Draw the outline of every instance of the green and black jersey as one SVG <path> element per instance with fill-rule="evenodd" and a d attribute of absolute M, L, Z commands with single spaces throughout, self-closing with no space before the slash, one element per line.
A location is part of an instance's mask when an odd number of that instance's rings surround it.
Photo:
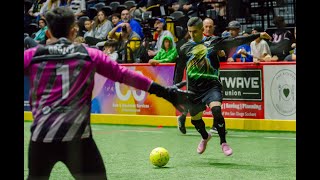
<path fill-rule="evenodd" d="M 197 93 L 205 92 L 209 89 L 213 87 L 213 85 L 219 81 L 220 71 L 220 63 L 218 59 L 213 57 L 215 53 L 212 52 L 220 50 L 225 50 L 229 48 L 238 46 L 252 41 L 260 36 L 260 34 L 254 34 L 256 35 L 242 36 L 238 36 L 234 38 L 231 37 L 227 38 L 215 37 L 204 37 L 200 44 L 190 40 L 181 46 L 179 56 L 180 62 L 177 66 L 176 73 L 175 75 L 177 79 L 182 80 L 184 69 L 186 68 L 187 83 L 188 89 Z"/>

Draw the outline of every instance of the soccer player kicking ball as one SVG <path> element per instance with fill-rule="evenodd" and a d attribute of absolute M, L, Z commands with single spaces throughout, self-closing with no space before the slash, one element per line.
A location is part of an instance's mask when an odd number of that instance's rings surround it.
<path fill-rule="evenodd" d="M 191 93 L 186 91 L 182 91 L 175 87 L 164 87 L 154 82 L 150 79 L 142 75 L 117 64 L 107 56 L 100 50 L 73 43 L 72 43 L 77 33 L 74 13 L 70 9 L 63 7 L 59 7 L 46 13 L 45 18 L 47 21 L 49 30 L 53 38 L 53 42 L 45 46 L 39 45 L 24 52 L 24 73 L 30 77 L 30 102 L 33 118 L 34 120 L 31 127 L 31 136 L 28 154 L 28 166 L 29 170 L 28 179 L 49 179 L 50 173 L 56 162 L 60 161 L 65 164 L 75 179 L 88 180 L 103 180 L 107 179 L 105 166 L 100 153 L 93 139 L 90 123 L 91 100 L 94 83 L 94 74 L 98 73 L 110 79 L 156 95 L 165 99 L 170 102 L 180 111 L 184 111 L 184 107 L 185 97 Z"/>
<path fill-rule="evenodd" d="M 218 132 L 220 139 L 220 143 L 223 153 L 227 156 L 232 155 L 233 151 L 227 143 L 226 138 L 225 121 L 221 111 L 222 95 L 222 85 L 220 81 L 220 61 L 213 57 L 213 51 L 224 50 L 231 47 L 236 46 L 250 42 L 259 37 L 267 39 L 271 38 L 268 34 L 264 32 L 247 36 L 240 36 L 233 38 L 207 37 L 203 36 L 203 23 L 200 17 L 191 17 L 187 23 L 188 29 L 191 39 L 183 45 L 181 46 L 179 55 L 180 61 L 186 61 L 177 66 L 176 72 L 183 73 L 186 66 L 187 85 L 187 89 L 195 93 L 195 95 L 189 97 L 190 104 L 188 108 L 191 116 L 191 122 L 199 133 L 201 134 L 202 138 L 197 148 L 197 152 L 201 154 L 206 150 L 206 146 L 212 135 L 206 131 L 205 124 L 202 118 L 203 112 L 207 106 L 211 109 L 214 120 L 214 125 Z M 183 126 L 185 122 L 179 122 L 179 130 Z M 189 111 L 185 111 L 184 114 Z M 180 121 L 182 118 L 178 118 Z M 181 73 L 179 76 L 182 77 Z"/>

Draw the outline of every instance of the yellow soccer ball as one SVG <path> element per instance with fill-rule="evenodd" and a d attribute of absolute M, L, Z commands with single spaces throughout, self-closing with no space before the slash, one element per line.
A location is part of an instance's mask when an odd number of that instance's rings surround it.
<path fill-rule="evenodd" d="M 156 147 L 158 148 L 153 149 L 150 154 L 150 162 L 155 166 L 160 167 L 164 166 L 168 163 L 169 159 L 169 153 L 165 148 L 161 147 Z"/>

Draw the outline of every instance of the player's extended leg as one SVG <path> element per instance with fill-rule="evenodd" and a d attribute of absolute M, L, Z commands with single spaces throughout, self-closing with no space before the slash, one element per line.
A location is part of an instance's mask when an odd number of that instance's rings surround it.
<path fill-rule="evenodd" d="M 221 102 L 216 101 L 209 103 L 209 106 L 212 112 L 212 114 L 214 118 L 214 125 L 217 129 L 220 138 L 220 142 L 222 149 L 222 150 L 226 156 L 228 156 L 232 155 L 233 152 L 229 145 L 227 144 L 226 140 L 225 123 L 224 117 L 223 117 L 221 109 Z"/>
<path fill-rule="evenodd" d="M 186 129 L 185 125 L 186 117 L 188 112 L 184 112 L 179 116 L 177 118 L 177 123 L 178 129 L 182 134 L 186 134 Z"/>
<path fill-rule="evenodd" d="M 28 153 L 28 164 L 29 172 L 27 180 L 48 180 L 50 176 L 51 171 L 53 167 L 58 160 L 58 156 L 57 155 L 59 149 L 60 148 L 55 145 L 51 143 L 34 142 L 30 141 Z"/>
<path fill-rule="evenodd" d="M 65 147 L 65 155 L 62 161 L 63 162 L 64 162 L 70 171 L 73 176 L 76 180 L 105 180 L 107 179 L 105 166 L 103 162 L 103 160 L 99 151 L 93 139 L 92 138 L 88 138 L 80 141 L 68 143 Z"/>
<path fill-rule="evenodd" d="M 211 134 L 206 131 L 205 124 L 203 120 L 202 119 L 203 111 L 201 111 L 195 114 L 192 113 L 192 111 L 190 111 L 191 117 L 191 122 L 199 133 L 201 134 L 202 138 L 197 148 L 197 152 L 200 154 L 202 154 L 206 149 L 207 144 L 208 142 L 211 138 Z"/>

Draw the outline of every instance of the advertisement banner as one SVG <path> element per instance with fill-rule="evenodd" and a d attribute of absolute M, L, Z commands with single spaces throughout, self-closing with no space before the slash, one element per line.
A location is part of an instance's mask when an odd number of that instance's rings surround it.
<path fill-rule="evenodd" d="M 275 119 L 292 120 L 296 120 L 296 65 L 264 65 L 264 78 L 265 114 L 265 119 Z"/>
<path fill-rule="evenodd" d="M 273 119 L 296 120 L 296 64 L 281 63 L 257 65 L 251 64 L 225 64 L 221 63 L 221 82 L 223 86 L 223 95 L 224 99 L 222 104 L 223 114 L 226 118 L 241 118 L 264 119 Z M 166 115 L 170 116 L 181 115 L 170 103 L 165 100 L 154 95 L 150 95 L 146 92 L 118 83 L 116 83 L 96 73 L 95 78 L 95 84 L 92 97 L 92 113 L 113 114 L 161 115 Z M 163 64 L 156 66 L 151 66 L 147 64 L 122 64 L 125 66 L 144 75 L 165 86 L 172 85 L 174 73 L 174 64 Z M 24 111 L 30 111 L 29 98 L 29 78 L 24 76 Z M 205 117 L 213 117 L 211 112 L 209 108 L 203 113 Z"/>
<path fill-rule="evenodd" d="M 235 100 L 256 101 L 262 101 L 262 84 L 261 69 L 226 69 L 220 71 L 221 73 L 221 82 L 223 86 L 223 94 L 224 100 Z"/>
<path fill-rule="evenodd" d="M 93 91 L 92 109 L 91 111 L 92 113 L 115 114 L 128 114 L 151 115 L 163 115 L 174 116 L 176 115 L 176 111 L 173 105 L 165 100 L 154 95 L 150 95 L 146 92 L 115 82 L 104 77 L 98 74 L 95 74 L 95 85 Z M 144 65 L 134 65 L 130 66 L 124 65 L 128 68 L 138 72 L 150 78 L 156 82 L 162 85 L 167 86 L 172 85 L 173 81 L 174 65 L 170 64 L 166 65 L 164 64 L 156 66 Z M 26 75 L 24 78 L 24 111 L 31 111 L 29 103 L 29 79 Z"/>
<path fill-rule="evenodd" d="M 95 84 L 93 92 L 92 113 L 113 114 L 126 114 L 149 115 L 162 115 L 175 116 L 176 112 L 175 108 L 170 103 L 165 100 L 154 95 L 149 95 L 147 92 L 136 89 L 105 78 L 98 74 L 95 74 Z M 147 65 L 134 65 L 130 66 L 126 66 L 126 67 L 144 75 L 150 78 L 156 82 L 162 85 L 167 86 L 172 85 L 173 81 L 174 66 L 170 65 L 151 66 Z"/>
<path fill-rule="evenodd" d="M 252 66 L 251 68 L 241 69 L 240 70 L 241 64 L 235 68 L 231 69 L 222 69 L 220 75 L 221 82 L 223 87 L 223 101 L 222 105 L 223 113 L 224 117 L 229 118 L 242 118 L 263 119 L 264 117 L 263 89 L 262 86 L 262 66 Z M 212 117 L 211 111 L 208 107 L 204 113 L 204 117 Z"/>

